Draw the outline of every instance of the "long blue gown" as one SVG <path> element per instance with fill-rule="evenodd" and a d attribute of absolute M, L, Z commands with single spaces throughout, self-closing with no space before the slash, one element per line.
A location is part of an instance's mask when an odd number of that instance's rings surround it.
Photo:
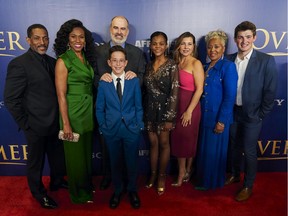
<path fill-rule="evenodd" d="M 201 100 L 201 111 L 202 115 L 201 119 L 198 149 L 197 156 L 197 186 L 207 189 L 213 189 L 219 187 L 223 187 L 225 182 L 226 163 L 229 134 L 229 127 L 233 120 L 233 108 L 236 99 L 237 83 L 238 78 L 235 63 L 223 58 L 218 60 L 216 64 L 207 72 L 208 64 L 205 68 L 206 74 L 204 89 Z M 217 122 L 222 122 L 225 126 L 224 132 L 219 134 L 214 134 L 214 129 Z"/>

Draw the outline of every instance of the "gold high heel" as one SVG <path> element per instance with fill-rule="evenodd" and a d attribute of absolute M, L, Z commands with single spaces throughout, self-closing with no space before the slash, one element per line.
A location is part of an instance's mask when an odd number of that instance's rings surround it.
<path fill-rule="evenodd" d="M 160 195 L 164 194 L 165 190 L 166 175 L 165 173 L 163 174 L 159 174 L 158 177 L 158 185 L 157 189 L 158 195 Z M 160 184 L 161 182 L 162 184 L 162 185 Z"/>
<path fill-rule="evenodd" d="M 150 177 L 149 181 L 146 185 L 146 188 L 150 188 L 153 187 L 154 183 L 156 179 L 156 171 L 152 171 Z"/>

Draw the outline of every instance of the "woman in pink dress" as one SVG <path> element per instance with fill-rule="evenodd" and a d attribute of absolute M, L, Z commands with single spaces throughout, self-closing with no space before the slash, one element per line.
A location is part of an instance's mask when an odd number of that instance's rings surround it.
<path fill-rule="evenodd" d="M 199 101 L 203 91 L 204 75 L 203 67 L 200 61 L 195 58 L 196 51 L 195 36 L 189 32 L 185 32 L 179 36 L 175 44 L 174 59 L 178 65 L 179 71 L 179 79 L 180 83 L 178 101 L 178 107 L 176 124 L 174 129 L 171 134 L 171 154 L 177 158 L 178 162 L 178 168 L 179 172 L 178 177 L 172 185 L 177 187 L 181 186 L 183 182 L 188 182 L 190 178 L 191 174 L 193 158 L 195 157 L 197 147 L 198 133 L 201 114 L 201 110 Z"/>

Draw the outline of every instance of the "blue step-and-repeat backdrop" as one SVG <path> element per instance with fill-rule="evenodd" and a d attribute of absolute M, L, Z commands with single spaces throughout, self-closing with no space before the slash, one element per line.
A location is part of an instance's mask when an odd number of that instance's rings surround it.
<path fill-rule="evenodd" d="M 14 58 L 26 52 L 29 47 L 25 40 L 27 27 L 34 23 L 40 23 L 45 25 L 49 31 L 50 43 L 48 54 L 55 56 L 52 49 L 56 33 L 62 24 L 69 19 L 74 18 L 81 20 L 92 33 L 97 44 L 110 40 L 109 27 L 111 18 L 117 15 L 123 15 L 127 17 L 130 23 L 130 33 L 127 41 L 142 49 L 148 56 L 149 44 L 148 38 L 155 30 L 164 31 L 172 41 L 185 31 L 191 31 L 196 37 L 200 53 L 205 53 L 203 38 L 210 30 L 222 29 L 228 34 L 229 38 L 227 53 L 232 53 L 237 51 L 233 38 L 234 29 L 236 25 L 245 20 L 251 21 L 257 25 L 257 39 L 255 43 L 255 49 L 275 56 L 279 74 L 279 80 L 274 109 L 264 121 L 264 125 L 258 143 L 258 151 L 259 171 L 287 171 L 287 153 L 288 149 L 287 130 L 287 45 L 288 38 L 287 31 L 287 0 L 268 1 L 258 0 L 244 0 L 240 1 L 234 0 L 146 0 L 107 0 L 103 1 L 97 0 L 48 0 L 44 1 L 34 0 L 0 0 L 0 115 L 0 175 L 25 175 L 25 162 L 27 158 L 27 146 L 23 133 L 18 131 L 18 127 L 5 107 L 3 100 L 3 93 L 8 63 Z M 147 138 L 144 134 L 139 152 L 141 172 L 146 173 L 149 168 L 149 143 Z M 95 138 L 93 157 L 95 174 L 100 174 L 101 160 L 100 146 Z M 205 56 L 200 56 L 203 63 L 206 58 Z"/>

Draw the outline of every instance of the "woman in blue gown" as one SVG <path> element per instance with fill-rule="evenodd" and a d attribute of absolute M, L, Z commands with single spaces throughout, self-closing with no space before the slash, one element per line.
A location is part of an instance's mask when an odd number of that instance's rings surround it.
<path fill-rule="evenodd" d="M 229 128 L 233 118 L 233 107 L 236 99 L 237 83 L 238 77 L 235 64 L 232 62 L 224 58 L 225 46 L 228 38 L 225 32 L 218 30 L 207 33 L 205 39 L 207 50 L 207 54 L 211 61 L 211 62 L 204 67 L 205 77 L 204 89 L 201 100 L 201 111 L 202 115 L 201 119 L 199 141 L 197 157 L 197 183 L 196 188 L 201 190 L 212 189 L 224 186 L 225 180 L 227 153 L 229 133 Z"/>

